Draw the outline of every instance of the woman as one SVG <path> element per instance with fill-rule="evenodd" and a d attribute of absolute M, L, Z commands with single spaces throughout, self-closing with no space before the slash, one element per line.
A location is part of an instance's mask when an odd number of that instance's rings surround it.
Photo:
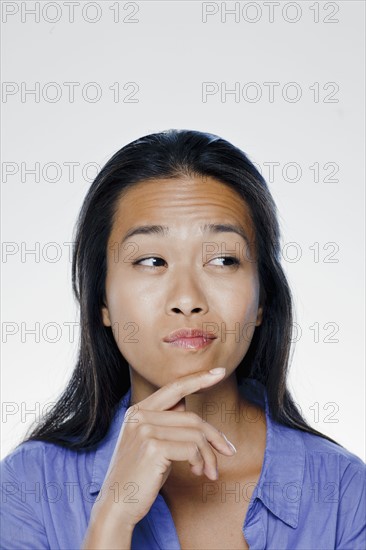
<path fill-rule="evenodd" d="M 139 138 L 118 151 L 102 169 L 87 194 L 78 219 L 73 257 L 73 288 L 80 305 L 81 335 L 79 359 L 67 388 L 52 411 L 21 445 L 2 461 L 3 525 L 1 548 L 133 548 L 140 549 L 216 548 L 365 549 L 365 463 L 333 440 L 310 427 L 300 413 L 286 385 L 292 325 L 291 294 L 280 263 L 279 230 L 274 202 L 264 180 L 243 152 L 218 136 L 187 130 L 171 130 Z"/>

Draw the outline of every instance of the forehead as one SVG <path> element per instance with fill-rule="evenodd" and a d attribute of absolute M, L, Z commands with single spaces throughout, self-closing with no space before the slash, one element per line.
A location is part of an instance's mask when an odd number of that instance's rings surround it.
<path fill-rule="evenodd" d="M 182 227 L 192 230 L 203 222 L 234 222 L 244 227 L 252 238 L 254 234 L 249 207 L 238 193 L 227 185 L 213 178 L 196 176 L 192 178 L 157 179 L 139 182 L 125 192 L 118 202 L 113 231 L 123 232 L 140 223 L 151 223 L 162 224 L 177 228 Z"/>

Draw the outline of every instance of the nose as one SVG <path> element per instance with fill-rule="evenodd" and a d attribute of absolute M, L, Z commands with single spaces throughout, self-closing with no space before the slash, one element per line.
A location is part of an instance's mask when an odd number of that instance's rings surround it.
<path fill-rule="evenodd" d="M 189 316 L 193 314 L 205 314 L 208 310 L 208 305 L 206 296 L 201 285 L 193 274 L 185 272 L 185 273 L 175 277 L 168 295 L 168 298 L 166 304 L 166 311 L 168 315 L 177 314 L 182 314 L 186 316 Z"/>

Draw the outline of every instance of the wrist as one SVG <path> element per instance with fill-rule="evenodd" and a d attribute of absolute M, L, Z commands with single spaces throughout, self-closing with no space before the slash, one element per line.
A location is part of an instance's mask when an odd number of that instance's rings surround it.
<path fill-rule="evenodd" d="M 112 502 L 102 502 L 96 501 L 91 511 L 90 519 L 90 523 L 98 523 L 99 525 L 106 526 L 107 529 L 112 529 L 118 525 L 119 530 L 123 525 L 124 532 L 132 534 L 135 527 L 136 523 L 127 513 L 124 509 L 122 509 L 120 503 Z"/>

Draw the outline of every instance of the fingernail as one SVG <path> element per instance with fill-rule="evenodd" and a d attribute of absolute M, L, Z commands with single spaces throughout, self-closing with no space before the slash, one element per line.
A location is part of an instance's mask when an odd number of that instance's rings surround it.
<path fill-rule="evenodd" d="M 214 375 L 219 375 L 223 374 L 226 370 L 227 369 L 223 367 L 219 367 L 217 368 L 216 368 L 209 370 L 209 374 L 210 373 Z"/>
<path fill-rule="evenodd" d="M 237 451 L 234 445 L 228 440 L 224 434 L 222 434 L 225 439 L 225 440 L 230 448 L 236 453 Z"/>

